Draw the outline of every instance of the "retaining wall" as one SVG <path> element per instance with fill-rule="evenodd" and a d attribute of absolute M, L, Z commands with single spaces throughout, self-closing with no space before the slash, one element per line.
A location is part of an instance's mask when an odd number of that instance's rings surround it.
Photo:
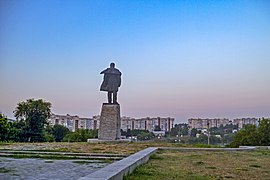
<path fill-rule="evenodd" d="M 84 177 L 79 178 L 79 180 L 122 180 L 124 176 L 128 174 L 133 172 L 136 167 L 148 161 L 150 156 L 155 153 L 158 149 L 158 148 L 151 147 L 146 149 L 145 149 L 134 154 L 128 157 L 116 162 L 109 165 L 99 170 Z"/>

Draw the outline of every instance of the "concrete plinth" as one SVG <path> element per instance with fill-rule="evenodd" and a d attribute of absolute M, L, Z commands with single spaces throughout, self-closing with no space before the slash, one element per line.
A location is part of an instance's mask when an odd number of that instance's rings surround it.
<path fill-rule="evenodd" d="M 101 140 L 117 140 L 121 138 L 121 132 L 120 128 L 121 124 L 120 113 L 120 105 L 118 104 L 110 104 L 104 103 L 102 106 L 100 121 L 100 125 L 98 135 L 98 139 Z"/>

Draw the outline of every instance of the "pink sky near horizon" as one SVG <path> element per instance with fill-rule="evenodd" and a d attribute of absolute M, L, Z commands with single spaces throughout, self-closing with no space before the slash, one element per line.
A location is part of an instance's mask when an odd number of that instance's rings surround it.
<path fill-rule="evenodd" d="M 98 91 L 103 78 L 99 73 L 113 61 L 123 74 L 123 82 L 119 92 L 119 101 L 121 105 L 121 115 L 135 117 L 175 117 L 177 122 L 187 122 L 187 118 L 223 118 L 258 117 L 270 117 L 270 5 L 268 1 L 192 1 L 113 1 L 109 0 L 101 1 L 55 1 L 51 0 L 41 1 L 28 0 L 26 4 L 18 1 L 0 1 L 0 85 L 0 112 L 12 118 L 17 103 L 32 98 L 41 98 L 52 103 L 52 112 L 58 114 L 68 114 L 89 117 L 100 114 L 101 104 L 106 101 L 106 93 Z"/>

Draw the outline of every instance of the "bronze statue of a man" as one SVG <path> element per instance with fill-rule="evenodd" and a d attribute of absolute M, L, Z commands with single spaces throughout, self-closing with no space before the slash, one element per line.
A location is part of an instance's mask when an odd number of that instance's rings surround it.
<path fill-rule="evenodd" d="M 116 64 L 112 63 L 110 64 L 110 68 L 108 68 L 102 71 L 100 74 L 104 74 L 103 82 L 102 83 L 100 89 L 100 91 L 107 91 L 108 93 L 108 103 L 111 104 L 117 104 L 117 96 L 118 88 L 120 87 L 121 83 L 121 77 L 122 73 L 117 69 L 116 70 L 115 65 Z M 112 99 L 112 94 L 113 96 L 113 102 Z"/>

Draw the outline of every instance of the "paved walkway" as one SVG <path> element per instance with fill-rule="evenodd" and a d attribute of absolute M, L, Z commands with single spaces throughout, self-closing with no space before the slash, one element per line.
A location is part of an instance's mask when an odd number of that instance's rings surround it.
<path fill-rule="evenodd" d="M 43 180 L 47 179 L 54 180 L 71 180 L 80 178 L 100 169 L 100 168 L 104 167 L 109 164 L 101 161 L 96 160 L 53 160 L 35 159 L 27 158 L 19 159 L 0 157 L 0 180 Z M 76 161 L 79 163 L 74 162 Z"/>

